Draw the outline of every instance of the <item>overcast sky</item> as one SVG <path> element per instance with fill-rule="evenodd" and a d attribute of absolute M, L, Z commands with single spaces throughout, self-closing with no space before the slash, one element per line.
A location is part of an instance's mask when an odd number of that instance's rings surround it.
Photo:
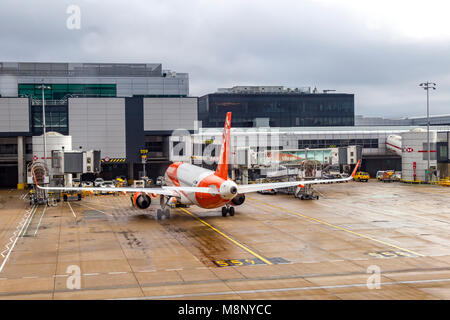
<path fill-rule="evenodd" d="M 72 62 L 127 62 L 162 63 L 164 69 L 190 73 L 190 95 L 197 96 L 213 92 L 218 88 L 239 85 L 281 85 L 294 88 L 308 86 L 355 94 L 355 114 L 391 117 L 418 116 L 426 113 L 426 94 L 417 84 L 429 80 L 437 83 L 437 90 L 431 93 L 431 114 L 450 114 L 450 5 L 448 1 L 384 0 L 370 1 L 350 0 L 179 0 L 1 0 L 0 5 L 0 61 Z M 77 5 L 81 11 L 81 29 L 67 29 L 67 21 L 71 16 L 66 12 L 70 5 Z"/>

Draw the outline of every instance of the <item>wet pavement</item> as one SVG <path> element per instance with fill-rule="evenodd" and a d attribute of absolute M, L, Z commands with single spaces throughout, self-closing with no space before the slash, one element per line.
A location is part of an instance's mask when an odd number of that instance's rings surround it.
<path fill-rule="evenodd" d="M 371 181 L 367 183 L 353 183 L 319 186 L 320 200 L 302 201 L 288 195 L 249 194 L 244 205 L 237 207 L 235 217 L 222 217 L 219 210 L 204 210 L 196 207 L 172 209 L 172 219 L 160 221 L 155 220 L 158 199 L 149 211 L 130 208 L 129 196 L 90 196 L 79 202 L 60 203 L 55 207 L 31 207 L 23 197 L 24 191 L 0 190 L 0 299 L 297 299 L 450 299 L 450 188 Z M 80 274 L 80 289 L 71 289 L 78 270 Z M 377 290 L 377 278 L 381 284 Z"/>

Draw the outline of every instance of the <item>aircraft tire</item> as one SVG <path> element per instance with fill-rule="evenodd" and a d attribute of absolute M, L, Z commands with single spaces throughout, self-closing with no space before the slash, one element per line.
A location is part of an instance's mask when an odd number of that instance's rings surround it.
<path fill-rule="evenodd" d="M 222 207 L 222 216 L 225 217 L 226 217 L 228 211 L 226 207 Z"/>
<path fill-rule="evenodd" d="M 168 208 L 164 210 L 164 216 L 168 219 L 170 219 L 171 215 L 170 208 L 169 210 Z"/>
<path fill-rule="evenodd" d="M 162 210 L 161 209 L 157 209 L 156 216 L 157 216 L 157 220 L 162 220 Z"/>
<path fill-rule="evenodd" d="M 235 214 L 235 208 L 234 207 L 230 207 L 229 210 L 229 214 L 230 216 L 234 216 Z"/>

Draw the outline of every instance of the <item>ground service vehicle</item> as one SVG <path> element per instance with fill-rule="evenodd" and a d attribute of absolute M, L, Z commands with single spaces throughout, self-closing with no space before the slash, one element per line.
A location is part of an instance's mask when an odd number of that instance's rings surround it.
<path fill-rule="evenodd" d="M 369 173 L 365 172 L 357 172 L 353 178 L 354 182 L 355 181 L 361 182 L 359 181 L 367 182 L 370 178 L 370 177 Z"/>

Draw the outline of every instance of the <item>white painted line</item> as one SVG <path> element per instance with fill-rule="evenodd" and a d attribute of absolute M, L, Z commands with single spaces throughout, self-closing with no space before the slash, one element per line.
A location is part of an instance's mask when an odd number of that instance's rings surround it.
<path fill-rule="evenodd" d="M 33 206 L 31 209 L 31 211 L 27 211 L 27 212 L 24 216 L 28 215 L 19 231 L 16 236 L 16 237 L 6 256 L 4 256 L 4 259 L 0 267 L 0 274 L 3 270 L 5 265 L 8 260 L 10 255 L 13 250 L 22 231 L 27 223 L 27 220 L 30 219 L 31 215 L 31 212 L 35 209 L 37 209 L 37 206 Z M 19 225 L 20 227 L 20 222 Z M 3 257 L 3 252 L 2 255 Z"/>
<path fill-rule="evenodd" d="M 155 272 L 158 270 L 145 270 L 141 271 L 137 271 L 143 273 L 151 272 Z"/>
<path fill-rule="evenodd" d="M 32 220 L 33 220 L 35 213 L 37 212 L 38 206 L 36 206 L 35 209 L 32 214 L 30 220 L 29 218 L 27 226 L 26 228 L 22 234 L 22 239 L 24 236 L 27 232 Z"/>
<path fill-rule="evenodd" d="M 74 217 L 77 218 L 76 214 L 75 213 L 70 204 L 70 202 L 67 202 L 68 205 Z"/>
<path fill-rule="evenodd" d="M 209 268 L 207 267 L 196 267 L 196 269 L 200 270 L 204 270 Z"/>
<path fill-rule="evenodd" d="M 112 216 L 112 215 L 108 213 L 103 211 L 89 206 L 79 203 L 78 204 L 80 205 L 96 211 L 99 212 L 100 212 L 108 216 Z"/>
<path fill-rule="evenodd" d="M 86 273 L 82 275 L 86 276 L 93 276 L 100 275 L 100 273 Z"/>
<path fill-rule="evenodd" d="M 44 204 L 44 209 L 40 217 L 38 224 L 34 233 L 33 237 L 35 237 L 40 226 L 41 222 L 46 210 L 47 206 L 45 205 Z"/>
<path fill-rule="evenodd" d="M 127 272 L 110 272 L 107 274 L 114 275 L 123 274 L 127 274 Z"/>
<path fill-rule="evenodd" d="M 0 278 L 0 282 L 2 280 L 7 280 L 7 278 Z"/>
<path fill-rule="evenodd" d="M 57 277 L 67 277 L 70 275 L 56 275 L 52 276 L 56 278 Z"/>
<path fill-rule="evenodd" d="M 177 268 L 173 269 L 166 269 L 166 271 L 180 271 L 184 269 L 182 268 Z"/>
<path fill-rule="evenodd" d="M 242 294 L 269 293 L 270 292 L 282 292 L 299 291 L 312 290 L 335 289 L 342 288 L 361 287 L 365 287 L 368 285 L 365 283 L 361 284 L 349 284 L 339 285 L 319 286 L 303 287 L 285 288 L 263 289 L 252 290 L 232 291 L 215 292 L 211 292 L 188 294 L 171 295 L 161 296 L 154 296 L 131 298 L 122 298 L 119 300 L 140 300 L 163 299 L 169 299 L 182 298 L 193 297 L 212 296 L 219 295 Z M 450 277 L 445 279 L 421 280 L 405 281 L 401 281 L 383 282 L 379 285 L 383 286 L 386 285 L 411 284 L 427 283 L 446 282 L 450 282 Z"/>

